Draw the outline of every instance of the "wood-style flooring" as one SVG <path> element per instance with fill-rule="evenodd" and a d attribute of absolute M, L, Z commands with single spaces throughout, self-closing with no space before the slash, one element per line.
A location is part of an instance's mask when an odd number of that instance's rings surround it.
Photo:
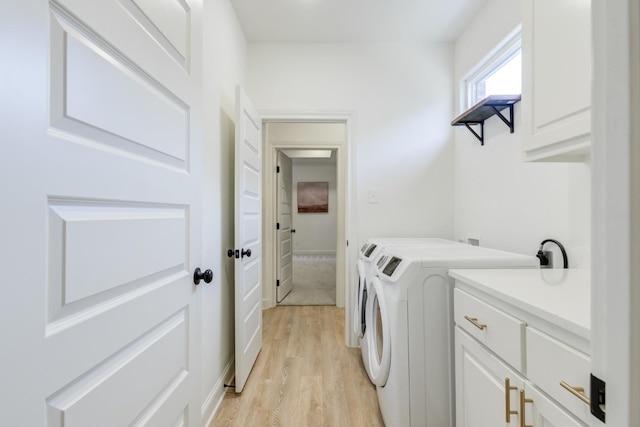
<path fill-rule="evenodd" d="M 375 388 L 370 382 L 363 367 L 360 350 L 345 347 L 344 334 L 344 309 L 333 306 L 280 306 L 263 312 L 263 347 L 242 393 L 237 394 L 229 388 L 210 427 L 280 426 L 287 427 L 369 427 L 384 426 L 379 410 Z"/>

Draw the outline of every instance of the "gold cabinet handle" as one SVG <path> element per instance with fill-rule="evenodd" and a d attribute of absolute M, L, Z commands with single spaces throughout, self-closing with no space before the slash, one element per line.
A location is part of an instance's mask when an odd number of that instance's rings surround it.
<path fill-rule="evenodd" d="M 563 381 L 560 381 L 560 385 L 572 394 L 578 398 L 586 404 L 590 406 L 590 400 L 584 393 L 584 388 L 582 387 L 574 387 L 570 385 Z"/>
<path fill-rule="evenodd" d="M 465 315 L 464 318 L 478 328 L 478 329 L 483 330 L 487 328 L 487 326 L 488 325 L 479 323 L 477 318 L 473 318 Z"/>
<path fill-rule="evenodd" d="M 515 410 L 511 410 L 511 403 L 510 394 L 511 390 L 517 390 L 518 388 L 510 385 L 510 380 L 507 376 L 504 381 L 505 393 L 505 414 L 506 422 L 509 423 L 511 422 L 511 415 L 517 415 L 519 411 Z"/>
<path fill-rule="evenodd" d="M 532 425 L 527 425 L 525 422 L 526 418 L 525 413 L 525 404 L 528 403 L 533 403 L 533 399 L 526 398 L 525 396 L 525 392 L 524 390 L 520 390 L 520 427 L 535 427 Z"/>

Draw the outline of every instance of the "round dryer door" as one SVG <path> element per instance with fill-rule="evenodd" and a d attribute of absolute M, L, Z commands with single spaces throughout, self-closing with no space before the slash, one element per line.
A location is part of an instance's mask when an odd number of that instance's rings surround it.
<path fill-rule="evenodd" d="M 371 379 L 376 386 L 383 387 L 388 380 L 391 358 L 391 344 L 389 312 L 387 308 L 387 303 L 384 296 L 384 290 L 379 278 L 375 277 L 372 281 L 369 287 L 369 295 L 370 301 L 368 305 L 368 321 L 370 345 L 369 344 Z"/>
<path fill-rule="evenodd" d="M 364 309 L 366 299 L 365 280 L 365 272 L 363 260 L 358 260 L 357 266 L 358 276 L 358 280 L 356 292 L 354 296 L 355 301 L 353 315 L 353 331 L 357 338 L 363 338 L 365 328 Z"/>

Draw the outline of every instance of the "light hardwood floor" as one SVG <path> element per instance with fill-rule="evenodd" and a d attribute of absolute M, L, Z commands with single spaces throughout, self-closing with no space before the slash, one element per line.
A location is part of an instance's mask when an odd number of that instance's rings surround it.
<path fill-rule="evenodd" d="M 359 349 L 350 349 L 345 346 L 344 333 L 344 309 L 333 306 L 280 306 L 263 312 L 263 347 L 242 393 L 237 396 L 231 388 L 227 393 L 210 427 L 280 426 L 307 427 L 321 426 L 332 427 L 369 427 L 384 426 L 379 410 L 375 388 L 368 379 L 363 367 Z"/>

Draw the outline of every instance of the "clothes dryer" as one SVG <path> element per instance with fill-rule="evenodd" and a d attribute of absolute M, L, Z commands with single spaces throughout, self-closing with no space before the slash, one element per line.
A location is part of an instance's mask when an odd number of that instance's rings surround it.
<path fill-rule="evenodd" d="M 381 263 L 387 260 L 382 256 L 382 252 L 385 247 L 431 247 L 454 246 L 466 246 L 465 244 L 440 238 L 416 237 L 404 237 L 400 238 L 371 238 L 361 247 L 357 264 L 358 281 L 354 297 L 353 326 L 354 333 L 360 341 L 360 345 L 364 368 L 371 380 L 370 361 L 370 352 L 368 346 L 369 340 L 366 336 L 368 323 L 366 306 L 368 301 L 369 289 L 375 264 L 379 262 Z"/>
<path fill-rule="evenodd" d="M 380 409 L 386 425 L 397 427 L 454 427 L 454 389 L 453 368 L 454 364 L 453 327 L 453 279 L 447 275 L 450 268 L 537 268 L 540 262 L 534 257 L 466 245 L 435 248 L 388 247 L 382 251 L 387 260 L 378 268 L 371 283 L 367 314 L 370 320 L 368 349 L 372 382 L 376 385 Z"/>
<path fill-rule="evenodd" d="M 353 328 L 356 337 L 360 339 L 364 336 L 366 329 L 365 309 L 367 293 L 367 285 L 370 284 L 372 267 L 378 260 L 383 249 L 389 246 L 408 246 L 435 247 L 455 245 L 463 245 L 463 243 L 448 240 L 439 238 L 415 237 L 383 238 L 376 237 L 370 239 L 361 247 L 357 263 L 358 282 L 355 291 L 354 299 Z"/>

